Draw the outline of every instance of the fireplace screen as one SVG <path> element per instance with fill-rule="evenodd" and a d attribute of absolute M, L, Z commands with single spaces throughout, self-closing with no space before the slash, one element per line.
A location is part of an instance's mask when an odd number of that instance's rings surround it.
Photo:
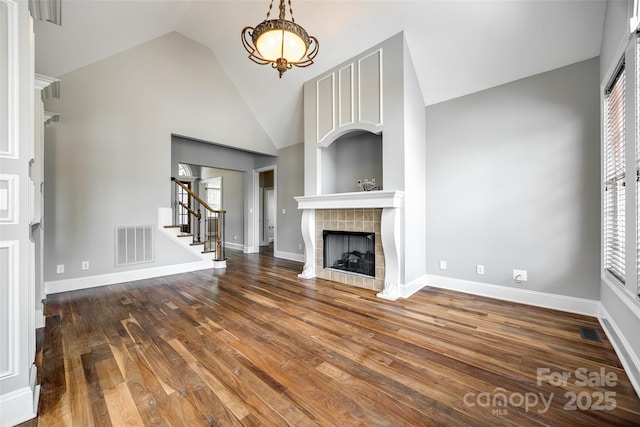
<path fill-rule="evenodd" d="M 375 277 L 375 233 L 370 233 L 323 230 L 323 243 L 324 247 L 323 258 L 323 264 L 324 268 L 329 268 Z"/>

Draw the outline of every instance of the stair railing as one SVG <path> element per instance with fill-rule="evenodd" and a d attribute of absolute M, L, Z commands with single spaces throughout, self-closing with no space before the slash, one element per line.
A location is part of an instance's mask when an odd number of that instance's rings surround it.
<path fill-rule="evenodd" d="M 215 252 L 214 261 L 222 261 L 226 259 L 225 255 L 224 234 L 225 217 L 226 211 L 213 209 L 203 200 L 180 180 L 172 176 L 171 180 L 175 183 L 174 212 L 174 225 L 180 225 L 183 231 L 190 226 L 192 237 L 192 245 L 203 245 L 203 253 Z M 180 197 L 181 191 L 187 195 L 186 200 Z"/>

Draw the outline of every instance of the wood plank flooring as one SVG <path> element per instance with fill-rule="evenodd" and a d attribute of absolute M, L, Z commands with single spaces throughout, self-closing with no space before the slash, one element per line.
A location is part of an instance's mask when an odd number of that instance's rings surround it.
<path fill-rule="evenodd" d="M 39 418 L 30 425 L 51 426 L 413 426 L 429 425 L 468 426 L 478 425 L 623 426 L 640 425 L 640 403 L 597 319 L 426 287 L 411 298 L 392 302 L 376 298 L 374 292 L 318 279 L 297 279 L 302 264 L 230 251 L 227 271 L 210 270 L 47 296 L 46 325 L 38 358 L 41 388 Z M 578 326 L 595 327 L 605 339 L 602 344 L 581 339 Z"/>

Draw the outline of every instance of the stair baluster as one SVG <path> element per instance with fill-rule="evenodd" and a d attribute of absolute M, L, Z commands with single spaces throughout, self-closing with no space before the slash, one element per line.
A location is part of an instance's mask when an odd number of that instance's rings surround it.
<path fill-rule="evenodd" d="M 185 226 L 181 222 L 180 208 L 187 212 L 191 219 L 192 226 L 191 233 L 194 236 L 192 241 L 194 245 L 199 244 L 203 245 L 203 253 L 210 252 L 214 252 L 214 261 L 223 261 L 227 258 L 225 256 L 224 233 L 224 218 L 227 211 L 221 210 L 213 210 L 209 205 L 177 178 L 173 177 L 171 179 L 175 184 L 174 220 L 176 225 Z M 181 190 L 185 192 L 188 196 L 186 203 L 180 199 Z"/>

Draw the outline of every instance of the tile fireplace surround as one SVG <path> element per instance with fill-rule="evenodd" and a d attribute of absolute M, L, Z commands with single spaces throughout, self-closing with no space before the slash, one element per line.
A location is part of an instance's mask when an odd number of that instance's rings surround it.
<path fill-rule="evenodd" d="M 378 208 L 370 209 L 319 209 L 315 211 L 316 249 L 315 261 L 316 265 L 316 276 L 325 279 L 378 291 L 382 291 L 384 287 L 384 254 L 381 239 L 381 221 L 382 209 Z M 366 276 L 323 267 L 324 245 L 323 230 L 338 231 L 375 233 L 375 279 Z"/>
<path fill-rule="evenodd" d="M 400 274 L 399 263 L 400 211 L 402 207 L 403 191 L 371 191 L 325 195 L 297 197 L 298 209 L 303 209 L 302 222 L 302 232 L 305 245 L 305 268 L 299 276 L 303 278 L 317 277 L 378 291 L 378 297 L 394 300 L 399 297 L 398 287 Z M 322 233 L 325 230 L 375 232 L 376 271 L 375 278 L 323 268 L 323 237 Z"/>

